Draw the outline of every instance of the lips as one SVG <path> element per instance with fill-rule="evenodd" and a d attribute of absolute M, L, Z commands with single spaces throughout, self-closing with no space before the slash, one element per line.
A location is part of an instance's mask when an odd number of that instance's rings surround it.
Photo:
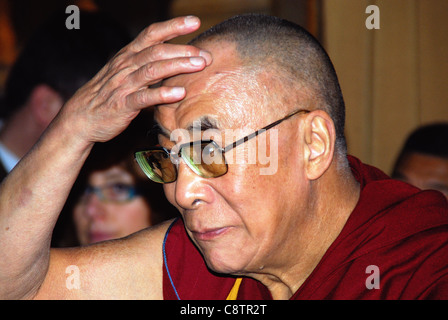
<path fill-rule="evenodd" d="M 89 234 L 90 243 L 94 243 L 107 240 L 113 239 L 115 238 L 113 234 L 109 233 L 99 232 L 93 232 Z"/>
<path fill-rule="evenodd" d="M 214 240 L 223 235 L 229 230 L 230 230 L 230 227 L 224 227 L 220 228 L 217 228 L 205 229 L 198 231 L 192 231 L 192 232 L 194 236 L 197 240 L 208 241 Z"/>

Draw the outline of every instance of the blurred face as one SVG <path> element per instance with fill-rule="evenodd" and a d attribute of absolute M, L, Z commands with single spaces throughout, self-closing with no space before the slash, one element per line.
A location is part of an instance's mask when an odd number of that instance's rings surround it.
<path fill-rule="evenodd" d="M 149 226 L 151 210 L 143 198 L 134 192 L 135 181 L 133 177 L 130 173 L 120 166 L 114 166 L 109 169 L 102 171 L 93 172 L 88 179 L 88 186 L 85 193 L 75 206 L 74 211 L 74 219 L 79 240 L 82 245 L 126 236 Z"/>
<path fill-rule="evenodd" d="M 178 208 L 184 220 L 187 232 L 202 253 L 209 267 L 218 272 L 240 274 L 247 274 L 269 268 L 276 268 L 290 258 L 288 253 L 298 240 L 293 235 L 297 236 L 305 217 L 298 213 L 304 209 L 296 200 L 300 194 L 303 180 L 296 151 L 301 142 L 289 143 L 295 135 L 302 116 L 295 116 L 262 134 L 267 144 L 275 144 L 274 152 L 278 152 L 278 168 L 275 173 L 262 175 L 260 170 L 267 165 L 258 162 L 252 163 L 241 161 L 230 164 L 226 174 L 217 178 L 202 178 L 196 174 L 181 160 L 178 166 L 178 176 L 177 180 L 164 186 L 168 200 Z M 187 95 L 184 100 L 177 104 L 159 106 L 156 111 L 156 120 L 165 132 L 160 138 L 161 145 L 170 149 L 179 141 L 171 141 L 170 134 L 179 128 L 189 130 L 196 121 L 207 119 L 212 121 L 203 121 L 209 130 L 212 126 L 216 133 L 213 139 L 222 147 L 228 143 L 223 134 L 224 130 L 242 128 L 255 131 L 285 116 L 272 115 L 266 112 L 260 98 L 268 94 L 260 89 L 265 87 L 253 78 L 244 75 L 233 50 L 228 46 L 205 48 L 213 53 L 213 64 L 200 73 L 178 76 L 165 82 L 168 86 L 185 86 Z M 235 154 L 246 154 L 260 143 L 260 136 L 234 148 Z M 277 139 L 270 140 L 273 131 L 277 130 Z M 235 140 L 246 135 L 242 132 Z"/>
<path fill-rule="evenodd" d="M 448 160 L 438 157 L 416 153 L 408 154 L 397 170 L 399 174 L 398 178 L 415 186 L 423 190 L 430 189 L 441 191 L 448 200 Z"/>

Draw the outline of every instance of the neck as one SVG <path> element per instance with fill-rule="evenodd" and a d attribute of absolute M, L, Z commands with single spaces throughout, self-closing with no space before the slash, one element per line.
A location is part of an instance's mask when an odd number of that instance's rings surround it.
<path fill-rule="evenodd" d="M 277 260 L 285 263 L 278 264 L 273 268 L 266 267 L 250 275 L 264 284 L 270 291 L 274 299 L 288 299 L 295 293 L 311 274 L 331 245 L 337 238 L 358 201 L 360 191 L 359 184 L 353 176 L 349 168 L 339 171 L 334 169 L 329 171 L 317 181 L 311 182 L 309 196 L 310 204 L 306 210 L 306 217 L 301 220 L 301 225 L 297 227 L 295 232 L 289 235 L 290 243 L 284 245 L 285 250 Z"/>

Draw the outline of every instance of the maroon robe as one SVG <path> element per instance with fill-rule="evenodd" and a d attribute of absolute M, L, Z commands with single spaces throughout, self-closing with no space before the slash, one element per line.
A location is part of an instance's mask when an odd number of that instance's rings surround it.
<path fill-rule="evenodd" d="M 448 299 L 448 204 L 443 195 L 434 191 L 423 191 L 404 183 L 390 179 L 378 169 L 361 163 L 358 159 L 349 156 L 350 164 L 355 177 L 360 184 L 361 190 L 360 198 L 340 234 L 329 248 L 311 274 L 290 299 Z M 181 219 L 177 219 L 168 230 L 164 244 L 163 288 L 164 298 L 188 300 L 201 299 L 226 299 L 235 281 L 235 277 L 213 273 L 208 269 L 200 253 L 188 237 Z M 249 278 L 244 278 L 238 293 L 238 299 L 272 299 L 268 289 L 257 281 Z"/>

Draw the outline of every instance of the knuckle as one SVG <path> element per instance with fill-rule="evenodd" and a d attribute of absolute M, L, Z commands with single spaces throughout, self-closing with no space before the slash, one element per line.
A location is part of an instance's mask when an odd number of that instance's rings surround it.
<path fill-rule="evenodd" d="M 171 30 L 176 30 L 183 26 L 183 20 L 177 19 L 173 19 L 171 20 L 170 20 L 168 24 L 168 28 Z"/>
<path fill-rule="evenodd" d="M 156 76 L 157 72 L 155 67 L 154 64 L 150 63 L 146 65 L 142 68 L 143 76 L 144 78 L 148 80 L 152 80 L 156 78 Z"/>
<path fill-rule="evenodd" d="M 156 28 L 157 28 L 157 23 L 154 23 L 145 28 L 141 33 L 141 37 L 145 42 L 152 39 Z"/>
<path fill-rule="evenodd" d="M 148 48 L 149 52 L 149 56 L 154 60 L 162 59 L 164 56 L 165 51 L 163 50 L 163 46 L 161 45 L 155 45 Z"/>
<path fill-rule="evenodd" d="M 149 40 L 152 38 L 154 30 L 154 26 L 150 25 L 141 31 L 137 36 L 126 48 L 131 52 L 135 53 L 141 51 L 144 44 L 152 42 Z"/>
<path fill-rule="evenodd" d="M 148 100 L 147 99 L 146 91 L 144 90 L 139 90 L 136 95 L 136 104 L 140 106 L 148 105 L 147 104 Z"/>

